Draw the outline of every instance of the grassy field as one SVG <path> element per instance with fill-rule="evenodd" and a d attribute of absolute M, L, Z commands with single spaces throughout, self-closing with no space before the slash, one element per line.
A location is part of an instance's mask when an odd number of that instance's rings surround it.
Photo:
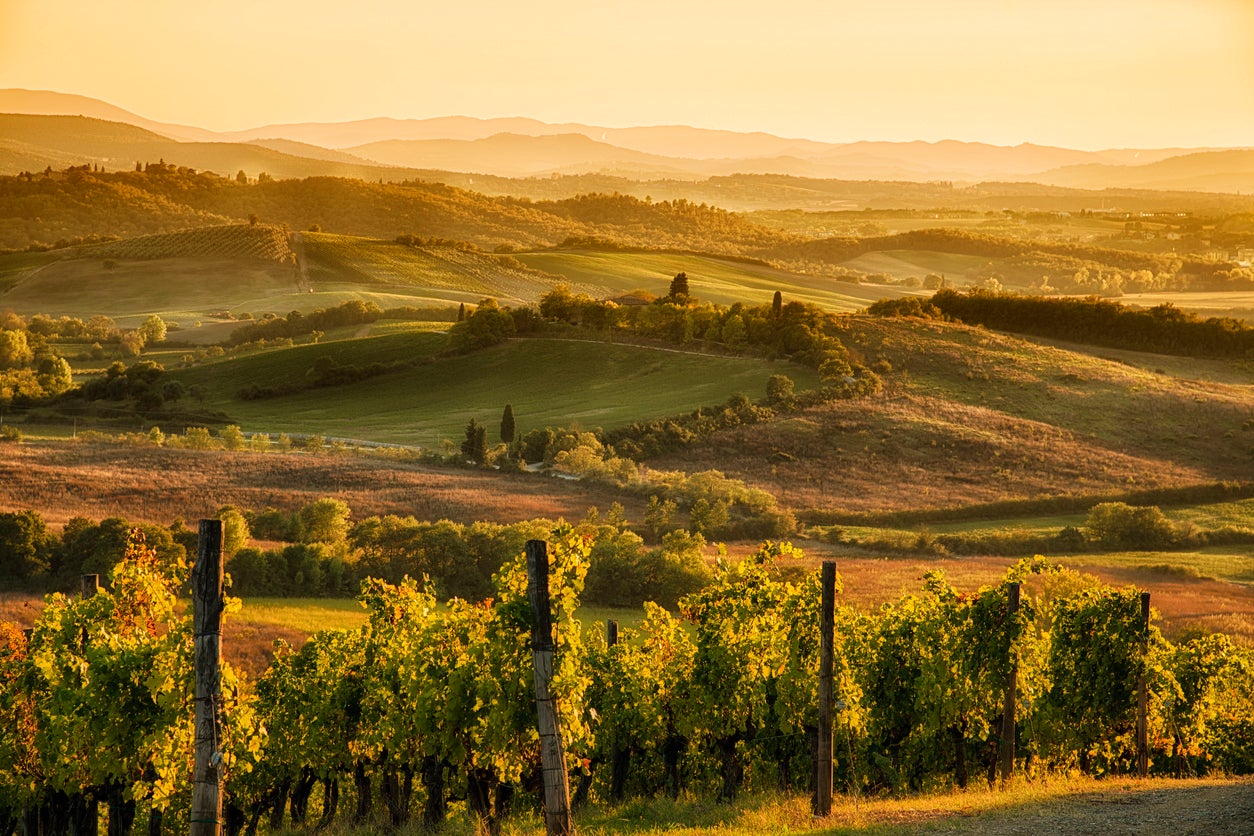
<path fill-rule="evenodd" d="M 573 250 L 547 250 L 514 254 L 520 261 L 536 269 L 561 276 L 572 285 L 584 284 L 605 286 L 615 295 L 642 288 L 658 295 L 665 295 L 671 279 L 679 272 L 687 273 L 693 295 L 702 300 L 728 305 L 738 302 L 753 304 L 766 304 L 777 289 L 788 299 L 809 302 L 835 311 L 856 311 L 881 298 L 902 296 L 907 290 L 877 285 L 862 285 L 791 273 L 763 265 L 694 255 Z"/>
<path fill-rule="evenodd" d="M 613 427 L 689 411 L 700 406 L 722 402 L 739 391 L 760 398 L 771 374 L 787 373 L 801 390 L 818 384 L 815 372 L 791 364 L 617 344 L 525 338 L 467 356 L 446 358 L 349 385 L 254 401 L 239 400 L 239 387 L 302 379 L 317 357 L 329 356 L 346 365 L 434 354 L 443 338 L 433 333 L 401 332 L 374 337 L 271 351 L 209 363 L 171 375 L 189 386 L 199 384 L 210 389 L 204 405 L 227 412 L 245 431 L 315 433 L 328 436 L 438 447 L 444 439 L 460 440 L 471 417 L 489 426 L 491 442 L 504 405 L 512 404 L 521 431 L 576 422 L 586 427 Z"/>
<path fill-rule="evenodd" d="M 355 283 L 375 291 L 385 290 L 432 302 L 473 303 L 484 297 L 492 297 L 507 305 L 533 302 L 554 285 L 555 279 L 520 267 L 518 263 L 491 254 L 445 246 L 412 247 L 393 242 L 322 233 L 302 233 L 309 282 L 315 291 L 324 284 Z M 604 297 L 604 288 L 598 285 L 578 283 L 571 289 Z"/>
<path fill-rule="evenodd" d="M 1048 347 L 980 329 L 949 324 L 853 317 L 841 338 L 853 353 L 883 372 L 884 396 L 864 401 L 832 403 L 758 427 L 722 431 L 683 451 L 656 459 L 656 466 L 689 471 L 715 467 L 775 494 L 788 507 L 860 511 L 954 507 L 1004 500 L 1081 493 L 1111 494 L 1146 488 L 1249 478 L 1254 460 L 1254 434 L 1248 423 L 1254 407 L 1254 392 L 1249 385 L 1185 379 L 1089 354 Z M 777 452 L 788 453 L 794 460 L 780 463 Z"/>
<path fill-rule="evenodd" d="M 152 313 L 187 327 L 219 310 L 259 312 L 290 310 L 292 297 L 298 294 L 292 267 L 253 259 L 229 259 L 196 257 L 117 262 L 116 267 L 106 268 L 102 260 L 73 259 L 57 261 L 25 277 L 4 295 L 2 305 L 24 315 L 43 313 L 59 316 L 66 315 L 86 319 L 100 313 L 130 328 Z"/>
<path fill-rule="evenodd" d="M 947 281 L 962 284 L 975 281 L 979 273 L 989 265 L 989 259 L 985 257 L 950 253 L 913 250 L 886 250 L 867 254 L 845 262 L 841 266 L 871 274 L 884 273 L 898 279 L 922 278 L 930 274 L 942 275 Z"/>

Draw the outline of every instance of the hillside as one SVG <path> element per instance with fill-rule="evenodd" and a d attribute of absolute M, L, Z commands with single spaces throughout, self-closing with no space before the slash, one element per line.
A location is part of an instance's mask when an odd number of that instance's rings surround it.
<path fill-rule="evenodd" d="M 169 165 L 151 164 L 144 171 L 96 172 L 84 168 L 19 177 L 0 177 L 0 248 L 21 248 L 33 243 L 91 235 L 137 235 L 258 216 L 262 220 L 300 230 L 316 226 L 342 234 L 391 239 L 402 233 L 466 241 L 491 249 L 503 244 L 514 246 L 551 246 L 569 238 L 603 238 L 634 246 L 669 247 L 739 253 L 787 240 L 786 234 L 771 231 L 717 208 L 681 200 L 656 202 L 614 195 L 596 194 L 539 202 L 489 196 L 444 185 L 415 181 L 402 184 L 326 177 L 244 183 Z"/>
<path fill-rule="evenodd" d="M 1085 164 L 1062 167 L 1042 174 L 1038 178 L 1041 182 L 1070 187 L 1089 188 L 1104 187 L 1221 192 L 1249 194 L 1254 188 L 1254 149 L 1233 149 L 1184 154 L 1134 165 Z"/>
<path fill-rule="evenodd" d="M 162 162 L 232 177 L 241 169 L 256 178 L 262 171 L 276 178 L 331 176 L 376 180 L 383 177 L 397 179 L 417 174 L 319 149 L 310 149 L 291 144 L 278 144 L 278 149 L 261 144 L 212 141 L 178 141 L 128 124 L 76 116 L 32 116 L 0 113 L 0 161 L 5 165 L 0 171 L 9 174 L 42 170 L 55 158 L 76 165 L 99 166 L 108 171 L 132 170 L 137 163 Z"/>
<path fill-rule="evenodd" d="M 498 134 L 491 137 L 473 140 L 388 140 L 351 147 L 345 150 L 360 157 L 391 165 L 416 169 L 436 169 L 455 172 L 484 173 L 508 177 L 525 177 L 551 174 L 555 172 L 574 174 L 598 172 L 646 171 L 652 173 L 668 171 L 681 172 L 686 168 L 670 158 L 631 151 L 593 140 L 581 134 L 567 134 L 539 137 L 510 134 Z"/>
<path fill-rule="evenodd" d="M 148 236 L 36 254 L 20 253 L 0 256 L 0 307 L 27 316 L 38 313 L 87 319 L 96 315 L 108 316 L 129 326 L 154 313 L 170 321 L 189 324 L 233 307 L 242 310 L 286 310 L 282 296 L 301 298 L 294 254 L 283 231 L 273 226 L 223 225 Z M 189 332 L 182 337 L 195 339 L 197 335 Z"/>
<path fill-rule="evenodd" d="M 0 254 L 0 306 L 26 316 L 41 313 L 87 317 L 100 312 L 126 324 L 153 313 L 185 324 L 219 317 L 225 311 L 244 316 L 331 307 L 353 298 L 388 308 L 473 304 L 488 296 L 506 305 L 532 304 L 560 282 L 576 293 L 603 299 L 641 289 L 660 295 L 675 274 L 686 271 L 699 298 L 724 304 L 763 301 L 780 288 L 792 298 L 835 310 L 858 310 L 879 298 L 901 295 L 903 288 L 844 283 L 778 270 L 757 262 L 706 256 L 594 247 L 531 250 L 499 255 L 437 239 L 417 244 L 314 232 L 295 233 L 290 240 L 279 228 L 263 224 L 216 226 L 41 253 Z M 217 330 L 184 330 L 178 338 L 202 343 L 221 336 Z"/>
<path fill-rule="evenodd" d="M 784 504 L 797 509 L 871 510 L 952 507 L 1000 500 L 1083 493 L 1112 493 L 1155 487 L 1247 478 L 1254 463 L 1254 437 L 1248 421 L 1254 406 L 1254 378 L 1247 373 L 1239 385 L 1180 379 L 1086 354 L 1048 347 L 962 325 L 855 317 L 842 341 L 883 373 L 885 395 L 871 401 L 835 402 L 773 424 L 722 431 L 681 453 L 651 461 L 651 465 L 690 471 L 716 467 L 776 494 Z M 775 454 L 783 452 L 796 460 L 781 462 Z"/>
<path fill-rule="evenodd" d="M 521 433 L 546 426 L 620 427 L 635 421 L 664 417 L 719 403 L 739 392 L 762 398 L 770 375 L 788 373 L 801 389 L 818 384 L 817 375 L 809 369 L 753 358 L 723 357 L 636 346 L 552 339 L 522 339 L 466 356 L 440 357 L 447 344 L 442 333 L 381 328 L 379 334 L 236 356 L 169 373 L 172 379 L 206 389 L 204 407 L 222 411 L 247 431 L 313 433 L 329 436 L 400 443 L 441 451 L 443 440 L 460 440 L 471 417 L 488 426 L 493 444 L 504 405 L 512 403 Z M 411 366 L 360 382 L 250 401 L 239 397 L 242 389 L 308 381 L 319 357 L 332 358 L 337 365 L 362 367 L 371 363 L 410 362 Z"/>

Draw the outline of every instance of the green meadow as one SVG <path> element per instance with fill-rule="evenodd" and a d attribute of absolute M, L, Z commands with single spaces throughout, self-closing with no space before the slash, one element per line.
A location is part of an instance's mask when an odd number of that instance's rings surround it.
<path fill-rule="evenodd" d="M 514 254 L 517 259 L 531 267 L 563 278 L 572 285 L 584 284 L 603 286 L 616 295 L 642 288 L 659 295 L 665 294 L 672 277 L 681 271 L 688 275 L 692 293 L 700 299 L 726 305 L 738 302 L 756 304 L 768 302 L 775 291 L 780 289 L 788 300 L 807 302 L 835 311 L 856 311 L 881 298 L 901 296 L 903 290 L 877 285 L 862 285 L 821 277 L 789 272 L 761 264 L 698 255 L 580 250 L 547 250 Z"/>
<path fill-rule="evenodd" d="M 434 357 L 445 345 L 442 333 L 397 330 L 382 335 L 233 356 L 170 372 L 170 378 L 206 389 L 205 406 L 223 411 L 246 431 L 300 433 L 433 447 L 447 439 L 458 440 L 471 417 L 494 429 L 506 404 L 512 404 L 521 431 L 550 426 L 614 427 L 677 414 L 723 402 L 738 392 L 760 399 L 772 374 L 787 374 L 801 390 L 819 384 L 816 372 L 789 363 L 602 342 L 548 339 L 520 339 L 466 356 Z M 290 395 L 248 401 L 238 398 L 242 386 L 271 386 L 305 379 L 319 357 L 330 357 L 343 366 L 412 359 L 416 365 L 347 385 L 311 389 Z"/>

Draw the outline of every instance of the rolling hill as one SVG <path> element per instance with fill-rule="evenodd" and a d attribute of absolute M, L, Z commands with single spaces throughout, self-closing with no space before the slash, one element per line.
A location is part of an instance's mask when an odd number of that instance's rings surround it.
<path fill-rule="evenodd" d="M 1088 188 L 1107 187 L 1170 190 L 1191 189 L 1189 190 L 1248 194 L 1254 190 L 1254 149 L 1234 149 L 1184 154 L 1160 160 L 1134 165 L 1085 164 L 1062 167 L 1039 176 L 1041 182 L 1071 187 Z"/>
<path fill-rule="evenodd" d="M 677 126 L 614 128 L 576 124 L 549 124 L 526 118 L 490 119 L 451 117 L 419 120 L 380 118 L 352 122 L 273 125 L 227 133 L 153 122 L 98 100 L 44 91 L 0 90 L 0 112 L 31 114 L 26 118 L 95 118 L 136 126 L 169 142 L 157 156 L 179 165 L 231 174 L 241 169 L 253 174 L 261 170 L 277 177 L 342 176 L 389 179 L 387 166 L 369 166 L 335 152 L 369 147 L 374 153 L 352 152 L 401 166 L 507 176 L 560 172 L 626 173 L 637 179 L 659 179 L 681 171 L 687 179 L 759 173 L 823 179 L 945 181 L 1028 180 L 1097 189 L 1124 186 L 1230 192 L 1243 188 L 1245 165 L 1214 159 L 1195 172 L 1188 161 L 1172 173 L 1151 168 L 1161 162 L 1221 149 L 1114 149 L 1087 151 L 1022 144 L 1012 147 L 948 140 L 937 142 L 866 142 L 834 143 Z M 47 144 L 25 142 L 10 136 L 0 147 L 0 171 L 33 170 L 66 162 L 54 136 Z M 74 150 L 75 162 L 119 167 L 140 149 L 114 143 Z M 513 136 L 514 154 L 497 152 L 500 134 Z M 534 140 L 516 157 L 522 138 Z M 415 174 L 391 172 L 392 180 Z"/>
<path fill-rule="evenodd" d="M 682 452 L 650 460 L 652 466 L 692 471 L 715 467 L 768 491 L 797 511 L 956 507 L 1010 499 L 1028 500 L 1050 495 L 1101 494 L 1246 478 L 1254 465 L 1254 437 L 1248 423 L 1254 403 L 1254 376 L 1247 367 L 1233 384 L 1186 379 L 1157 371 L 1165 362 L 1148 354 L 1136 359 L 1125 351 L 1117 362 L 1072 346 L 1066 350 L 962 325 L 853 316 L 841 338 L 856 355 L 879 368 L 886 384 L 882 398 L 833 402 L 769 424 L 723 430 Z"/>
<path fill-rule="evenodd" d="M 537 137 L 503 133 L 477 140 L 388 140 L 350 147 L 346 150 L 357 156 L 400 167 L 474 173 L 489 173 L 497 176 L 516 177 L 542 176 L 557 173 L 577 174 L 599 172 L 646 172 L 652 176 L 659 172 L 679 174 L 692 167 L 670 158 L 625 149 L 591 139 L 581 134 L 562 134 Z"/>
<path fill-rule="evenodd" d="M 723 402 L 740 391 L 758 399 L 764 395 L 769 376 L 787 372 L 802 389 L 817 384 L 816 373 L 793 365 L 754 358 L 724 357 L 629 345 L 536 338 L 518 340 L 464 357 L 431 357 L 447 345 L 441 333 L 400 331 L 228 358 L 169 373 L 174 380 L 208 389 L 204 406 L 223 411 L 246 431 L 293 432 L 416 445 L 439 450 L 444 439 L 459 440 L 471 417 L 490 427 L 493 437 L 505 403 L 513 405 L 521 433 L 546 426 L 620 427 L 635 421 L 664 417 Z M 409 368 L 356 383 L 257 400 L 243 400 L 237 395 L 246 385 L 303 379 L 319 356 L 333 357 L 341 365 L 429 357 Z"/>

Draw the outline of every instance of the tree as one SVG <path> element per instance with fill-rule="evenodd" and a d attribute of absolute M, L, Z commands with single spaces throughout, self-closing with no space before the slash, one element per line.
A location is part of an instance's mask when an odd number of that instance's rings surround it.
<path fill-rule="evenodd" d="M 680 271 L 671 281 L 669 293 L 667 298 L 673 301 L 687 301 L 690 294 L 688 278 L 685 272 Z"/>
<path fill-rule="evenodd" d="M 768 380 L 766 390 L 768 402 L 773 405 L 787 405 L 793 401 L 795 384 L 787 375 L 777 374 L 771 376 Z"/>
<path fill-rule="evenodd" d="M 144 338 L 145 344 L 155 343 L 165 341 L 167 334 L 167 326 L 163 319 L 159 316 L 154 314 L 147 317 L 137 329 L 137 332 Z"/>
<path fill-rule="evenodd" d="M 28 343 L 26 332 L 19 330 L 0 330 L 0 369 L 25 367 L 31 363 L 34 354 Z"/>
<path fill-rule="evenodd" d="M 297 512 L 296 519 L 300 542 L 336 544 L 343 542 L 347 536 L 351 511 L 348 505 L 339 499 L 324 498 L 304 506 Z"/>
<path fill-rule="evenodd" d="M 248 222 L 250 226 L 255 226 L 259 223 L 260 219 L 256 213 L 250 213 L 248 216 Z"/>
<path fill-rule="evenodd" d="M 486 462 L 486 427 L 480 424 L 473 417 L 467 425 L 465 431 L 465 438 L 461 446 L 461 451 L 466 458 L 475 463 L 481 465 Z"/>
<path fill-rule="evenodd" d="M 0 577 L 15 579 L 24 579 L 47 569 L 53 538 L 47 533 L 44 521 L 35 511 L 27 511 L 0 513 Z"/>
<path fill-rule="evenodd" d="M 235 179 L 238 184 L 245 185 L 247 184 L 248 180 L 247 176 L 244 170 L 240 169 L 237 173 Z"/>
<path fill-rule="evenodd" d="M 779 319 L 782 313 L 782 293 L 778 290 L 773 294 L 772 307 L 772 317 L 777 320 Z"/>
<path fill-rule="evenodd" d="M 243 514 L 236 507 L 228 505 L 219 509 L 216 516 L 223 523 L 222 542 L 223 555 L 228 559 L 246 546 L 251 536 L 248 523 Z"/>
<path fill-rule="evenodd" d="M 516 428 L 514 415 L 512 405 L 507 404 L 504 409 L 500 427 L 500 437 L 502 442 L 506 444 L 510 444 L 514 441 Z"/>
<path fill-rule="evenodd" d="M 145 340 L 142 334 L 137 331 L 127 331 L 119 338 L 119 347 L 123 355 L 127 357 L 136 357 L 141 354 L 145 346 Z"/>

